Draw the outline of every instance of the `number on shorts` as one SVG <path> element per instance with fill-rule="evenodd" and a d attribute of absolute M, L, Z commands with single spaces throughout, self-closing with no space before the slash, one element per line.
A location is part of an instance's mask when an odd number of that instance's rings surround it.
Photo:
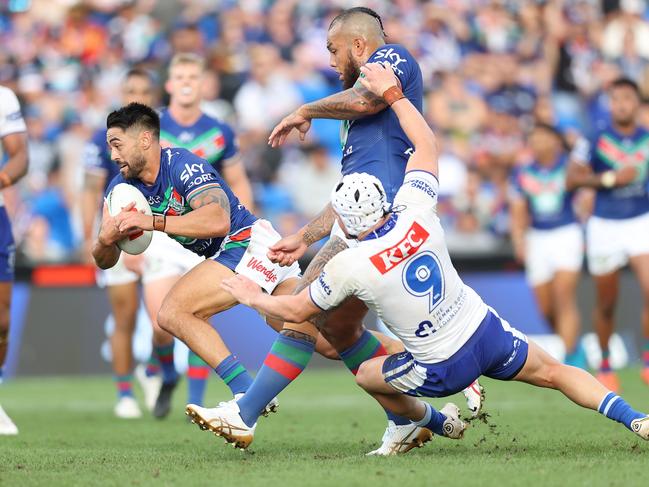
<path fill-rule="evenodd" d="M 431 252 L 427 251 L 415 256 L 404 268 L 402 279 L 406 290 L 411 294 L 418 297 L 428 296 L 429 300 L 429 312 L 432 312 L 435 307 L 440 303 L 444 296 L 444 282 L 442 270 L 439 260 L 436 255 Z"/>

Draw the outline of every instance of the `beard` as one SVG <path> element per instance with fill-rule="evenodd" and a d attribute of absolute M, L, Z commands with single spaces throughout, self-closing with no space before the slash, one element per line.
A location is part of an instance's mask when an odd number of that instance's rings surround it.
<path fill-rule="evenodd" d="M 126 171 L 122 174 L 125 179 L 136 179 L 138 178 L 146 163 L 145 158 L 141 155 L 137 155 L 127 162 Z"/>
<path fill-rule="evenodd" d="M 342 74 L 343 80 L 343 89 L 345 90 L 350 88 L 354 86 L 360 75 L 360 66 L 357 65 L 351 55 L 351 50 L 348 53 L 348 63 L 344 67 Z"/>

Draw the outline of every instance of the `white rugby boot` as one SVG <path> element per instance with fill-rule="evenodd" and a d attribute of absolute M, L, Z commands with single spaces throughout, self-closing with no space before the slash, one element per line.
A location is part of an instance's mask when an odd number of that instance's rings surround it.
<path fill-rule="evenodd" d="M 279 408 L 279 402 L 277 397 L 274 397 L 266 406 L 261 412 L 261 416 L 268 417 L 272 413 L 276 413 Z M 238 393 L 234 395 L 234 400 L 238 402 L 246 393 Z"/>
<path fill-rule="evenodd" d="M 17 427 L 6 413 L 0 405 L 0 435 L 18 435 L 18 429 Z"/>
<path fill-rule="evenodd" d="M 245 424 L 241 418 L 239 408 L 235 400 L 220 403 L 218 407 L 214 408 L 205 408 L 192 404 L 186 405 L 186 413 L 191 419 L 192 423 L 196 424 L 203 430 L 207 430 L 211 431 L 216 435 L 222 437 L 235 448 L 244 449 L 248 448 L 253 441 L 256 427 L 256 423 L 251 427 Z"/>
<path fill-rule="evenodd" d="M 146 407 L 149 412 L 152 412 L 154 408 L 162 386 L 162 376 L 158 374 L 151 376 L 146 376 L 146 367 L 144 364 L 140 364 L 134 369 L 134 374 L 140 385 L 143 391 L 144 397 L 144 402 Z"/>
<path fill-rule="evenodd" d="M 485 398 L 485 390 L 479 383 L 476 379 L 472 384 L 462 391 L 462 392 L 466 399 L 467 407 L 471 413 L 471 418 L 476 418 L 480 413 L 482 409 Z"/>
<path fill-rule="evenodd" d="M 116 417 L 123 419 L 136 419 L 141 417 L 142 413 L 139 406 L 137 402 L 133 397 L 129 396 L 125 396 L 120 398 L 114 408 L 114 413 Z"/>
<path fill-rule="evenodd" d="M 649 440 L 649 416 L 645 416 L 644 418 L 640 418 L 636 419 L 631 422 L 631 430 L 636 434 L 645 440 Z"/>
<path fill-rule="evenodd" d="M 443 423 L 444 436 L 453 439 L 461 439 L 467 426 L 459 417 L 460 410 L 458 406 L 452 403 L 448 403 L 439 411 L 446 416 L 446 420 Z"/>
<path fill-rule="evenodd" d="M 368 456 L 392 456 L 405 453 L 416 447 L 421 447 L 433 437 L 433 433 L 429 430 L 411 423 L 406 425 L 396 425 L 392 420 L 388 420 L 388 425 L 384 433 L 381 446 L 377 449 L 365 454 Z"/>

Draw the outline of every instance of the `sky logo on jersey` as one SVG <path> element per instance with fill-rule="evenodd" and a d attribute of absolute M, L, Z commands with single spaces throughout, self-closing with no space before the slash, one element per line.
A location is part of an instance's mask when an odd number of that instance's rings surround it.
<path fill-rule="evenodd" d="M 399 65 L 408 61 L 401 57 L 399 53 L 395 49 L 390 47 L 391 48 L 384 48 L 377 51 L 376 55 L 373 61 L 385 61 L 389 62 L 393 70 L 400 75 L 404 74 L 402 70 L 398 68 Z"/>
<path fill-rule="evenodd" d="M 417 252 L 430 235 L 423 227 L 414 221 L 406 234 L 406 236 L 395 245 L 370 257 L 370 260 L 380 273 L 384 274 L 396 267 L 399 264 Z"/>
<path fill-rule="evenodd" d="M 182 182 L 186 183 L 192 178 L 194 174 L 204 173 L 203 163 L 197 163 L 189 164 L 185 163 L 185 168 L 182 172 L 180 177 Z"/>

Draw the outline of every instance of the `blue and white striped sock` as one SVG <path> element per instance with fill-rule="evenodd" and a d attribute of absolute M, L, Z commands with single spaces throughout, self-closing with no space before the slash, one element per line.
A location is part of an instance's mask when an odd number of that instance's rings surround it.
<path fill-rule="evenodd" d="M 626 401 L 611 391 L 603 399 L 598 408 L 598 412 L 610 419 L 614 420 L 623 424 L 629 429 L 631 429 L 631 422 L 636 419 L 642 418 L 646 416 L 646 414 L 633 410 Z"/>

